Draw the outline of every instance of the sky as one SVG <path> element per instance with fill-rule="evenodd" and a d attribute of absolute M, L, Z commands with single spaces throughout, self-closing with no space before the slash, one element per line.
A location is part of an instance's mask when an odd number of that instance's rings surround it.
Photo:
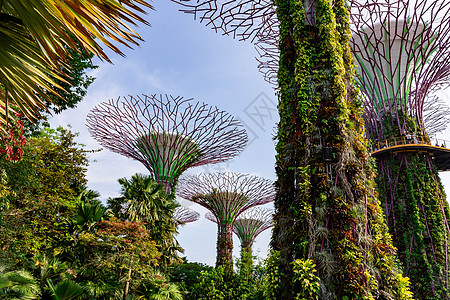
<path fill-rule="evenodd" d="M 250 43 L 241 42 L 217 33 L 194 20 L 192 16 L 178 11 L 179 6 L 169 1 L 154 3 L 156 11 L 150 11 L 146 18 L 151 23 L 151 27 L 142 25 L 136 30 L 145 41 L 133 50 L 120 48 L 126 54 L 125 58 L 109 52 L 113 64 L 93 60 L 100 67 L 88 73 L 96 78 L 85 98 L 76 109 L 71 109 L 53 117 L 50 122 L 52 126 L 71 126 L 73 132 L 79 132 L 77 142 L 86 145 L 86 149 L 98 149 L 102 147 L 90 136 L 85 125 L 86 116 L 91 109 L 101 102 L 121 96 L 145 94 L 167 94 L 189 98 L 215 106 L 238 118 L 246 127 L 249 138 L 249 144 L 239 156 L 226 163 L 198 167 L 187 170 L 185 174 L 225 171 L 248 173 L 270 179 L 275 181 L 275 152 L 272 137 L 277 119 L 275 92 L 257 70 L 256 51 Z M 148 170 L 138 162 L 105 149 L 89 155 L 91 162 L 87 172 L 88 187 L 99 192 L 103 201 L 110 197 L 119 197 L 120 187 L 117 180 L 124 177 L 129 178 L 136 173 L 149 174 Z M 182 204 L 199 212 L 203 216 L 200 220 L 180 228 L 177 239 L 185 251 L 184 255 L 188 260 L 215 265 L 217 225 L 204 218 L 205 209 L 196 204 L 179 199 Z M 266 257 L 271 230 L 266 230 L 257 239 L 253 249 L 255 253 L 262 257 Z M 239 240 L 234 235 L 234 256 L 239 256 Z"/>
<path fill-rule="evenodd" d="M 249 136 L 249 144 L 239 156 L 229 162 L 193 168 L 186 171 L 185 174 L 226 171 L 248 173 L 275 180 L 275 154 L 273 137 L 275 124 L 278 120 L 276 109 L 276 96 L 274 91 L 257 70 L 256 51 L 250 43 L 238 41 L 215 32 L 199 22 L 193 20 L 193 16 L 178 11 L 179 6 L 169 1 L 154 3 L 156 11 L 150 11 L 146 18 L 151 23 L 150 27 L 142 25 L 135 29 L 145 41 L 133 50 L 122 47 L 121 50 L 126 54 L 124 58 L 109 51 L 112 64 L 94 59 L 99 68 L 88 73 L 96 78 L 85 98 L 76 109 L 70 109 L 50 119 L 51 126 L 71 126 L 73 132 L 79 132 L 77 142 L 86 145 L 86 149 L 98 149 L 102 147 L 90 136 L 85 125 L 88 112 L 99 103 L 122 96 L 145 94 L 167 94 L 194 99 L 222 109 L 240 119 L 246 128 Z M 90 163 L 87 173 L 88 187 L 99 192 L 104 203 L 108 197 L 118 197 L 120 192 L 119 178 L 128 178 L 137 173 L 149 174 L 148 170 L 138 162 L 104 149 L 89 155 Z M 211 265 L 215 265 L 216 249 L 217 225 L 204 218 L 206 210 L 194 203 L 179 199 L 182 204 L 199 212 L 202 216 L 200 220 L 186 225 L 179 229 L 178 241 L 185 250 L 184 256 L 190 261 L 205 263 Z M 267 230 L 257 238 L 253 247 L 254 253 L 264 259 L 267 255 L 271 232 Z M 441 174 L 446 191 L 450 191 L 450 174 Z M 239 241 L 234 235 L 234 256 L 239 257 Z"/>

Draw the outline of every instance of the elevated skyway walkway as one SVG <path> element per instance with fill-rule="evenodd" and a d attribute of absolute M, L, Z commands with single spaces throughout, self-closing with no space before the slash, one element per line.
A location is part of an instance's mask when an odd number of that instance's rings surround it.
<path fill-rule="evenodd" d="M 380 157 L 388 154 L 408 152 L 424 152 L 429 154 L 433 157 L 435 165 L 437 166 L 438 171 L 450 171 L 450 147 L 450 141 L 441 139 L 432 138 L 430 139 L 423 136 L 406 135 L 401 137 L 396 137 L 376 142 L 372 142 L 372 150 L 371 155 L 374 157 Z"/>

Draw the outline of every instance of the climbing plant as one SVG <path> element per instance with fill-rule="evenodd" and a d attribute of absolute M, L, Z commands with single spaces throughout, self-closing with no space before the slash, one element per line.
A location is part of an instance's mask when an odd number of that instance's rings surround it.
<path fill-rule="evenodd" d="M 373 299 L 388 295 L 398 299 L 409 299 L 408 281 L 403 278 L 397 263 L 396 255 L 375 190 L 374 173 L 370 163 L 364 133 L 361 103 L 358 91 L 355 87 L 353 64 L 349 46 L 350 33 L 347 8 L 344 0 L 317 0 L 305 5 L 303 1 L 276 0 L 275 4 L 280 25 L 280 59 L 278 75 L 280 119 L 277 136 L 278 141 L 276 162 L 277 188 L 275 223 L 271 246 L 280 254 L 276 262 L 281 278 L 276 281 L 280 287 L 272 291 L 275 299 L 294 299 L 298 296 L 318 293 L 318 299 Z M 296 258 L 305 263 L 310 258 L 310 275 L 319 285 L 319 289 L 311 287 L 307 292 L 303 284 L 292 284 L 297 276 L 292 263 Z"/>
<path fill-rule="evenodd" d="M 404 268 L 404 275 L 411 277 L 411 290 L 420 299 L 444 299 L 448 291 L 448 257 L 449 253 L 448 244 L 449 234 L 448 221 L 450 217 L 448 205 L 438 173 L 430 154 L 422 152 L 412 152 L 408 151 L 391 154 L 377 158 L 378 172 L 377 179 L 380 197 L 389 227 L 391 233 L 394 238 L 394 244 L 398 251 L 399 258 Z"/>

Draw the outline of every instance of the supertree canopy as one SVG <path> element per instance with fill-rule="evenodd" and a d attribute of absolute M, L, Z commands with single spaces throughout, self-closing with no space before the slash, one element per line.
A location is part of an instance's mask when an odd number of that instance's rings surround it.
<path fill-rule="evenodd" d="M 375 140 L 390 138 L 393 134 L 405 135 L 406 133 L 424 135 L 425 131 L 423 116 L 425 100 L 436 91 L 449 85 L 450 71 L 450 51 L 448 46 L 450 42 L 450 1 L 401 1 L 379 0 L 375 4 L 371 1 L 353 6 L 354 13 L 350 16 L 354 27 L 351 45 L 358 67 L 358 83 L 365 96 L 366 126 L 370 136 Z M 415 124 L 414 129 L 408 122 L 408 116 Z M 392 132 L 387 127 L 397 127 L 396 131 Z"/>
<path fill-rule="evenodd" d="M 278 106 L 280 117 L 277 136 L 277 195 L 274 202 L 275 206 L 274 226 L 271 246 L 274 251 L 272 268 L 277 274 L 273 281 L 270 299 L 284 299 L 305 298 L 309 299 L 410 298 L 407 282 L 399 272 L 396 255 L 374 188 L 374 174 L 368 161 L 368 151 L 364 135 L 364 122 L 358 92 L 353 81 L 354 75 L 353 62 L 349 45 L 350 35 L 349 15 L 345 0 L 319 0 L 231 1 L 206 0 L 197 2 L 183 1 L 184 11 L 195 13 L 202 20 L 225 33 L 239 36 L 243 39 L 252 39 L 262 53 L 260 69 L 268 74 L 265 78 L 273 83 L 277 72 Z M 299 278 L 298 265 L 302 270 L 313 284 L 305 286 Z"/>
<path fill-rule="evenodd" d="M 175 210 L 174 216 L 173 216 L 175 220 L 178 225 L 184 225 L 188 223 L 194 222 L 200 219 L 200 214 L 194 210 L 191 209 L 187 207 L 179 205 Z"/>
<path fill-rule="evenodd" d="M 160 95 L 149 95 L 120 97 L 116 100 L 109 100 L 98 105 L 87 115 L 87 126 L 92 136 L 103 146 L 112 151 L 134 159 L 140 162 L 147 168 L 157 181 L 164 184 L 166 193 L 171 193 L 180 175 L 188 168 L 202 165 L 222 162 L 233 158 L 243 150 L 248 140 L 246 132 L 241 122 L 229 114 L 215 107 L 178 96 Z"/>
<path fill-rule="evenodd" d="M 424 120 L 424 107 L 426 100 L 436 100 L 435 91 L 448 86 L 450 77 L 450 1 L 379 1 L 375 5 L 371 2 L 360 3 L 354 7 L 355 12 L 351 17 L 355 27 L 351 42 L 359 73 L 358 82 L 364 95 L 365 119 L 368 135 L 373 145 L 373 155 L 377 160 L 379 176 L 377 177 L 379 192 L 391 233 L 406 275 L 410 277 L 414 294 L 418 299 L 448 299 L 449 269 L 449 208 L 437 170 L 448 170 L 449 150 L 430 140 Z M 428 116 L 434 124 L 441 116 L 437 110 L 435 115 Z"/>
<path fill-rule="evenodd" d="M 233 232 L 237 235 L 241 243 L 241 251 L 246 251 L 251 254 L 253 244 L 256 238 L 259 234 L 273 226 L 273 210 L 265 208 L 259 207 L 255 207 L 242 212 L 241 214 L 235 221 L 233 228 Z M 213 222 L 217 223 L 217 219 L 213 214 L 209 212 L 204 216 L 209 220 Z"/>
<path fill-rule="evenodd" d="M 217 254 L 216 266 L 224 265 L 230 270 L 232 267 L 232 255 L 233 243 L 232 238 L 233 226 L 236 220 L 242 212 L 252 207 L 273 201 L 275 194 L 275 190 L 272 181 L 259 177 L 251 175 L 227 172 L 228 173 L 211 173 L 185 176 L 180 179 L 180 184 L 177 190 L 177 195 L 185 199 L 199 204 L 209 210 L 216 220 L 218 225 Z"/>
<path fill-rule="evenodd" d="M 398 43 L 400 39 L 391 40 L 392 47 L 388 58 L 374 59 L 381 63 L 374 67 L 378 69 L 375 74 L 371 74 L 369 82 L 363 78 L 359 83 L 372 88 L 372 93 L 380 93 L 380 87 L 385 95 L 396 92 L 387 88 L 391 85 L 397 85 L 403 87 L 397 91 L 403 94 L 414 91 L 415 80 L 423 81 L 422 85 L 428 92 L 420 91 L 422 99 L 420 103 L 413 105 L 429 135 L 445 130 L 450 119 L 450 110 L 447 104 L 430 93 L 442 87 L 447 82 L 440 80 L 448 75 L 447 58 L 433 58 L 433 64 L 438 68 L 430 68 L 425 72 L 408 72 L 408 76 L 400 80 L 399 75 L 405 72 L 407 66 L 411 71 L 411 60 L 418 66 L 424 58 L 431 55 L 435 57 L 437 47 L 444 51 L 446 57 L 449 50 L 445 46 L 448 42 L 449 37 L 448 30 L 444 16 L 448 5 L 445 1 L 421 1 L 413 7 L 408 0 L 394 1 L 400 5 L 406 4 L 401 12 L 406 13 L 415 10 L 415 19 L 423 19 L 423 24 L 431 22 L 427 17 L 430 13 L 434 14 L 434 18 L 443 20 L 442 24 L 437 24 L 439 28 L 434 28 L 432 33 L 426 28 L 427 34 L 432 47 L 414 47 L 422 41 L 409 39 L 408 49 Z M 258 53 L 258 68 L 266 80 L 278 91 L 278 82 L 277 77 L 280 53 L 279 47 L 279 23 L 276 12 L 276 7 L 272 1 L 262 0 L 230 1 L 206 0 L 202 1 L 180 0 L 171 0 L 182 5 L 181 11 L 191 14 L 217 32 L 236 38 L 253 42 Z M 373 21 L 374 15 L 369 14 L 370 6 L 378 7 L 383 6 L 386 16 L 392 7 L 387 0 L 369 1 L 350 0 L 352 24 L 352 34 L 357 34 L 360 28 Z M 313 25 L 312 11 L 317 5 L 317 0 L 306 0 L 305 5 L 308 25 Z M 392 49 L 400 50 L 404 49 L 403 53 L 411 53 L 420 54 L 407 62 L 404 58 L 400 61 L 393 57 Z M 365 49 L 352 43 L 352 54 L 363 51 L 369 56 L 374 45 Z M 378 76 L 384 77 L 381 81 L 391 82 L 380 86 L 374 85 L 373 81 Z M 412 32 L 420 29 L 409 30 L 409 37 L 414 38 Z M 361 15 L 361 9 L 366 9 L 365 13 Z M 376 47 L 383 47 L 378 41 Z M 395 61 L 395 65 L 391 65 L 390 60 Z M 391 20 L 397 18 L 391 14 Z M 382 51 L 378 51 L 379 55 L 383 56 Z M 437 38 L 432 38 L 435 33 Z M 428 62 L 428 66 L 433 65 Z"/>

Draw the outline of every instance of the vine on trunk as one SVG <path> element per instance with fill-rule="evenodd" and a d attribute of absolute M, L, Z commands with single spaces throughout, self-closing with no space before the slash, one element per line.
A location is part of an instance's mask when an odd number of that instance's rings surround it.
<path fill-rule="evenodd" d="M 275 224 L 272 246 L 281 255 L 277 261 L 280 272 L 279 288 L 273 292 L 280 299 L 294 299 L 295 295 L 304 295 L 302 284 L 291 284 L 295 278 L 291 261 L 312 259 L 317 271 L 311 270 L 319 279 L 319 299 L 349 298 L 354 299 L 373 299 L 389 295 L 398 299 L 409 299 L 411 295 L 408 290 L 408 280 L 402 277 L 397 266 L 396 255 L 375 190 L 374 173 L 368 158 L 367 145 L 364 136 L 364 125 L 358 91 L 355 87 L 353 64 L 348 43 L 350 36 L 347 8 L 344 1 L 318 0 L 307 6 L 312 10 L 305 11 L 303 1 L 276 0 L 277 14 L 280 25 L 279 107 L 280 118 L 277 149 L 277 188 Z"/>

